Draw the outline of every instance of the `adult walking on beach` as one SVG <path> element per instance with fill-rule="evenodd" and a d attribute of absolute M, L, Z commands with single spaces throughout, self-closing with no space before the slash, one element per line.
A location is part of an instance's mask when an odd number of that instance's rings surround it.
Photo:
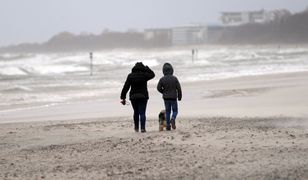
<path fill-rule="evenodd" d="M 133 107 L 134 113 L 134 128 L 135 132 L 139 132 L 139 120 L 140 122 L 141 128 L 141 132 L 143 133 L 147 132 L 145 127 L 146 123 L 146 110 L 147 102 L 149 98 L 147 87 L 147 81 L 154 78 L 155 76 L 154 72 L 147 66 L 144 66 L 142 62 L 137 62 L 133 68 L 132 67 L 132 72 L 128 75 L 125 83 L 122 90 L 121 95 L 122 104 L 125 105 L 126 103 L 126 95 L 129 89 L 130 89 L 130 100 Z"/>

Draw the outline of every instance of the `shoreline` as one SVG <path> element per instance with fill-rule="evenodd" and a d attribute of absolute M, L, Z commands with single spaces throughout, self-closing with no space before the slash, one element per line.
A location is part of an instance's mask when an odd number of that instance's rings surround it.
<path fill-rule="evenodd" d="M 179 104 L 179 116 L 184 117 L 205 117 L 210 116 L 241 117 L 245 116 L 254 117 L 263 117 L 280 115 L 290 117 L 308 117 L 308 83 L 306 79 L 308 75 L 308 71 L 305 72 L 287 73 L 257 76 L 247 76 L 221 80 L 203 81 L 182 84 L 182 88 L 184 93 L 183 99 Z M 0 111 L 0 123 L 9 122 L 36 121 L 82 119 L 89 118 L 119 117 L 117 116 L 128 117 L 132 117 L 132 110 L 130 106 L 121 106 L 119 102 L 119 95 L 115 93 L 106 99 L 95 100 L 91 99 L 87 100 L 49 105 L 31 108 L 30 106 L 25 109 Z M 164 108 L 161 96 L 156 90 L 155 85 L 149 85 L 149 91 L 150 97 L 147 110 L 147 116 L 150 118 L 156 117 L 159 111 Z"/>

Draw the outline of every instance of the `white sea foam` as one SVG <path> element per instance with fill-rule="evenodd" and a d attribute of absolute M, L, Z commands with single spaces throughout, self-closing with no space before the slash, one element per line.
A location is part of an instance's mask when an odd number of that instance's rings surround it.
<path fill-rule="evenodd" d="M 174 67 L 175 73 L 181 81 L 194 81 L 220 79 L 230 78 L 234 77 L 292 72 L 308 71 L 308 48 L 254 47 L 212 47 L 199 49 L 193 62 L 191 49 L 144 51 L 133 50 L 129 51 L 122 51 L 116 50 L 112 51 L 94 52 L 93 57 L 93 76 L 90 76 L 90 59 L 88 53 L 46 54 L 29 54 L 25 55 L 13 54 L 0 54 L 5 59 L 0 59 L 0 79 L 9 79 L 9 81 L 0 81 L 1 105 L 19 103 L 34 103 L 43 102 L 47 104 L 65 102 L 83 97 L 89 97 L 100 96 L 108 99 L 108 93 L 119 93 L 127 75 L 135 63 L 141 61 L 150 67 L 155 71 L 157 80 L 162 74 L 162 67 L 165 62 L 171 63 Z M 153 81 L 148 84 L 154 84 L 158 82 Z"/>
<path fill-rule="evenodd" d="M 44 75 L 48 75 L 61 74 L 73 72 L 86 71 L 88 71 L 88 68 L 86 67 L 77 66 L 73 65 L 38 65 L 31 67 L 29 66 L 25 66 L 24 69 L 34 74 Z"/>
<path fill-rule="evenodd" d="M 27 75 L 27 73 L 23 70 L 18 67 L 9 67 L 11 66 L 5 67 L 1 67 L 0 65 L 0 75 L 5 75 L 9 76 L 16 75 Z"/>

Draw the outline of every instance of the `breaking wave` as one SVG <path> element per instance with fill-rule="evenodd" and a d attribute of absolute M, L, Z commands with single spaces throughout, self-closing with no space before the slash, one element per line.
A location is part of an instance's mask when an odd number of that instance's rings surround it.
<path fill-rule="evenodd" d="M 91 68 L 89 54 L 83 53 L 55 54 L 0 54 L 0 92 L 2 99 L 0 106 L 6 104 L 40 102 L 48 103 L 63 102 L 82 97 L 92 97 L 113 92 L 118 92 L 123 84 L 127 75 L 135 63 L 141 61 L 150 67 L 155 71 L 156 77 L 155 81 L 151 81 L 150 84 L 157 83 L 158 78 L 162 76 L 162 67 L 165 62 L 171 63 L 174 67 L 176 76 L 182 81 L 187 82 L 205 80 L 221 79 L 244 76 L 284 73 L 287 72 L 295 72 L 308 71 L 308 48 L 294 48 L 290 47 L 286 48 L 268 47 L 210 47 L 201 49 L 200 48 L 194 58 L 190 49 L 179 49 L 148 51 L 121 51 L 95 52 L 93 56 L 93 65 Z"/>

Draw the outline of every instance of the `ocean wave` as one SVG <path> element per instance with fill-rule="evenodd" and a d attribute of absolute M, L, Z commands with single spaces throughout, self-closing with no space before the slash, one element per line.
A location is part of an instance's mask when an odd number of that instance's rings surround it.
<path fill-rule="evenodd" d="M 6 88 L 0 89 L 0 92 L 5 93 L 9 93 L 24 92 L 28 92 L 32 91 L 32 89 L 28 87 L 19 85 L 17 85 L 15 86 L 8 87 Z"/>
<path fill-rule="evenodd" d="M 17 67 L 1 67 L 0 70 L 0 75 L 11 76 L 15 75 L 24 76 L 29 74 L 25 71 L 24 70 L 24 69 Z"/>
<path fill-rule="evenodd" d="M 85 71 L 89 71 L 88 69 L 90 68 L 86 67 L 70 65 L 49 65 L 45 66 L 43 65 L 41 66 L 29 67 L 25 67 L 26 70 L 34 74 L 45 75 L 61 74 L 75 72 Z"/>
<path fill-rule="evenodd" d="M 33 57 L 33 55 L 29 54 L 11 54 L 5 53 L 7 54 L 0 54 L 0 61 L 6 61 L 17 60 L 26 58 Z"/>
<path fill-rule="evenodd" d="M 155 86 L 162 75 L 162 67 L 165 62 L 169 62 L 173 65 L 175 74 L 181 82 L 187 82 L 207 80 L 224 79 L 236 77 L 260 75 L 293 72 L 308 71 L 308 49 L 287 49 L 239 47 L 225 48 L 209 48 L 199 49 L 197 57 L 192 62 L 192 53 L 190 49 L 183 50 L 147 51 L 115 51 L 95 52 L 93 58 L 93 76 L 89 76 L 90 66 L 90 59 L 88 53 L 57 54 L 41 54 L 31 55 L 13 59 L 13 57 L 18 57 L 18 55 L 10 55 L 11 59 L 7 61 L 0 59 L 0 93 L 2 97 L 0 105 L 9 106 L 13 104 L 22 105 L 27 104 L 34 105 L 60 103 L 65 103 L 80 99 L 103 98 L 110 98 L 110 92 L 119 94 L 127 75 L 136 62 L 140 61 L 152 68 L 156 75 L 155 79 L 148 84 Z"/>

